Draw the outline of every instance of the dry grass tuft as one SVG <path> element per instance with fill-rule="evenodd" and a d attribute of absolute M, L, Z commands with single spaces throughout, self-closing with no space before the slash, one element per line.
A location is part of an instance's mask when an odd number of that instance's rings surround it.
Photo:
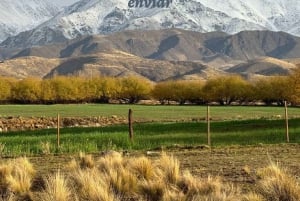
<path fill-rule="evenodd" d="M 51 152 L 50 146 L 51 148 L 50 143 L 51 142 L 46 141 L 48 142 L 41 142 L 40 145 L 42 154 L 47 155 L 49 155 Z"/>
<path fill-rule="evenodd" d="M 243 196 L 242 201 L 265 201 L 265 199 L 263 199 L 261 195 L 251 192 L 252 193 L 247 194 Z"/>
<path fill-rule="evenodd" d="M 222 201 L 229 200 L 233 201 L 235 200 L 239 200 L 240 196 L 240 193 L 238 188 L 228 184 L 224 184 L 219 177 L 214 177 L 216 178 L 210 177 L 210 176 L 205 179 L 204 178 L 200 179 L 198 179 L 192 176 L 189 172 L 185 172 L 180 179 L 177 184 L 179 189 L 184 193 L 186 201 L 187 200 L 218 200 Z"/>
<path fill-rule="evenodd" d="M 71 171 L 75 171 L 80 168 L 80 167 L 76 160 L 73 158 L 65 167 L 66 169 Z"/>
<path fill-rule="evenodd" d="M 159 180 L 157 181 L 145 181 L 140 184 L 139 189 L 139 194 L 143 197 L 148 201 L 158 201 L 163 200 L 163 198 L 166 192 L 167 187 L 166 186 L 163 181 Z"/>
<path fill-rule="evenodd" d="M 45 190 L 41 192 L 40 196 L 39 197 L 40 201 L 71 201 L 76 200 L 76 198 L 72 192 L 71 188 L 69 186 L 69 182 L 67 178 L 60 173 L 60 171 L 59 171 L 53 175 L 49 176 L 45 179 Z"/>
<path fill-rule="evenodd" d="M 106 174 L 106 179 L 109 183 L 115 193 L 116 194 L 121 197 L 135 196 L 136 193 L 138 189 L 138 181 L 137 177 L 133 174 L 127 169 L 123 168 L 119 168 L 121 169 L 114 169 L 110 170 L 110 172 Z"/>
<path fill-rule="evenodd" d="M 299 184 L 294 177 L 293 177 L 289 175 L 283 170 L 278 167 L 278 165 L 272 164 L 271 165 L 258 171 L 258 175 L 261 179 L 258 183 L 258 192 L 264 197 L 266 201 L 299 201 L 300 199 L 300 189 Z"/>
<path fill-rule="evenodd" d="M 88 169 L 82 170 L 80 169 L 73 173 L 72 177 L 78 189 L 79 196 L 82 200 L 97 201 L 112 201 L 116 200 L 113 192 L 111 191 L 110 186 L 103 177 L 103 176 L 97 169 L 93 168 L 94 169 Z"/>
<path fill-rule="evenodd" d="M 0 197 L 0 201 L 18 201 L 18 198 L 11 192 L 7 192 L 4 196 L 3 193 Z"/>
<path fill-rule="evenodd" d="M 185 195 L 181 192 L 179 192 L 175 190 L 167 190 L 164 194 L 163 199 L 161 200 L 166 201 L 188 201 L 188 200 Z"/>
<path fill-rule="evenodd" d="M 126 201 L 130 200 L 139 201 L 300 201 L 300 188 L 296 179 L 274 164 L 262 169 L 257 172 L 258 179 L 256 192 L 247 192 L 244 196 L 239 188 L 229 183 L 224 183 L 221 178 L 217 177 L 197 178 L 187 171 L 181 172 L 178 160 L 163 153 L 161 157 L 155 160 L 151 160 L 145 157 L 131 158 L 123 158 L 121 154 L 116 152 L 109 152 L 96 162 L 91 155 L 81 154 L 78 160 L 73 159 L 68 166 L 70 171 L 68 177 L 58 172 L 42 179 L 44 181 L 41 188 L 36 187 L 33 181 L 38 181 L 39 176 L 33 180 L 35 173 L 32 165 L 27 158 L 21 158 L 10 161 L 6 164 L 0 165 L 0 200 L 11 201 L 23 200 L 30 201 L 93 201 Z M 251 171 L 245 166 L 245 173 L 250 174 Z"/>
<path fill-rule="evenodd" d="M 5 189 L 7 186 L 8 185 L 6 179 L 9 176 L 7 175 L 11 175 L 13 168 L 11 164 L 4 164 L 0 165 L 0 180 L 1 192 L 6 191 Z"/>
<path fill-rule="evenodd" d="M 95 167 L 95 162 L 92 156 L 92 155 L 89 154 L 89 155 L 84 154 L 86 153 L 80 152 L 80 162 L 79 164 L 82 169 L 88 168 L 92 168 Z"/>
<path fill-rule="evenodd" d="M 12 192 L 23 198 L 27 198 L 31 196 L 31 194 L 30 190 L 34 174 L 35 174 L 35 170 L 34 170 L 33 166 L 26 157 L 22 157 L 24 158 L 19 158 L 12 161 L 7 165 L 12 167 L 8 168 L 9 169 L 13 170 L 12 171 L 6 175 L 5 180 L 7 184 L 8 189 Z"/>
<path fill-rule="evenodd" d="M 99 170 L 103 172 L 107 172 L 108 173 L 111 169 L 116 170 L 120 169 L 124 166 L 123 162 L 123 158 L 121 153 L 113 151 L 111 151 L 107 153 L 101 158 L 100 158 L 97 164 L 98 164 Z"/>
<path fill-rule="evenodd" d="M 152 161 L 151 161 L 147 158 L 143 156 L 129 161 L 129 163 L 128 167 L 133 170 L 133 171 L 137 176 L 140 179 L 144 179 L 148 181 L 154 177 L 155 175 L 155 166 L 154 166 Z"/>
<path fill-rule="evenodd" d="M 172 156 L 168 156 L 167 154 L 163 153 L 160 159 L 160 165 L 159 163 L 161 170 L 162 170 L 165 177 L 165 181 L 168 183 L 172 184 L 176 184 L 180 176 L 180 164 L 178 160 Z"/>
<path fill-rule="evenodd" d="M 0 142 L 0 156 L 1 158 L 4 154 L 5 150 L 5 144 Z"/>

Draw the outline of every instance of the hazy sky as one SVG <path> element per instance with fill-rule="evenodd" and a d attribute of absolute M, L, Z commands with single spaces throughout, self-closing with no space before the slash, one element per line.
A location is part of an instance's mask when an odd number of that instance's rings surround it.
<path fill-rule="evenodd" d="M 52 0 L 52 1 L 61 6 L 65 6 L 70 5 L 80 0 Z"/>

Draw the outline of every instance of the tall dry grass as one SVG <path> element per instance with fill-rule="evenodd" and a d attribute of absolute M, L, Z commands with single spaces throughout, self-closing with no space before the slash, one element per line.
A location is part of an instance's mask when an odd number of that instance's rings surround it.
<path fill-rule="evenodd" d="M 77 192 L 80 199 L 80 200 L 99 201 L 113 201 L 117 200 L 110 186 L 103 176 L 97 169 L 93 168 L 94 169 L 79 169 L 72 173 L 72 177 L 74 181 L 74 183 L 77 188 Z"/>
<path fill-rule="evenodd" d="M 0 173 L 2 174 L 6 174 L 1 176 L 5 185 L 4 188 L 5 188 L 7 192 L 11 192 L 15 195 L 21 199 L 26 200 L 30 200 L 32 195 L 31 192 L 31 187 L 32 183 L 35 173 L 33 166 L 26 157 L 23 157 L 13 160 L 6 164 L 6 167 L 1 168 L 4 172 Z"/>
<path fill-rule="evenodd" d="M 76 196 L 73 192 L 71 187 L 70 187 L 68 179 L 59 171 L 54 174 L 47 177 L 46 176 L 45 183 L 45 188 L 38 196 L 40 201 L 74 201 L 78 200 Z"/>
<path fill-rule="evenodd" d="M 259 182 L 258 183 L 258 191 L 263 197 L 266 201 L 299 201 L 300 199 L 300 187 L 298 181 L 292 176 L 287 173 L 287 171 L 281 168 L 277 165 L 273 163 L 272 164 L 265 168 L 259 170 L 257 174 L 260 178 Z"/>
<path fill-rule="evenodd" d="M 209 176 L 205 178 L 197 178 L 188 171 L 181 170 L 179 161 L 174 157 L 164 153 L 158 158 L 151 160 L 145 156 L 137 157 L 123 157 L 120 153 L 114 152 L 109 152 L 96 161 L 92 155 L 88 155 L 81 153 L 77 159 L 73 159 L 67 167 L 68 167 L 64 173 L 59 171 L 44 178 L 44 184 L 42 188 L 38 189 L 32 189 L 32 183 L 35 172 L 34 168 L 27 158 L 14 159 L 6 164 L 0 164 L 0 182 L 1 192 L 0 200 L 13 201 L 21 200 L 30 201 L 115 201 L 221 201 L 300 201 L 300 188 L 297 180 L 286 171 L 273 164 L 257 171 L 258 180 L 256 184 L 257 190 L 253 192 L 244 193 L 237 187 L 229 183 L 223 182 L 222 178 Z"/>

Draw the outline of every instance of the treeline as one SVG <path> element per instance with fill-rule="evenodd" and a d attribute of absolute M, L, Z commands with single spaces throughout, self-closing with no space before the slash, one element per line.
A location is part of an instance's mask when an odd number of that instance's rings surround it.
<path fill-rule="evenodd" d="M 83 78 L 81 77 L 57 77 L 50 79 L 45 79 L 27 78 L 22 80 L 0 77 L 0 103 L 44 104 L 69 103 L 108 103 L 114 101 L 125 103 L 136 103 L 144 99 L 152 99 L 157 100 L 162 104 L 168 104 L 174 102 L 181 104 L 205 104 L 215 102 L 221 105 L 240 104 L 248 104 L 260 101 L 268 105 L 273 104 L 283 105 L 285 100 L 294 105 L 300 105 L 300 69 L 289 76 L 279 76 L 262 78 L 252 82 L 248 81 L 237 75 L 230 75 L 212 78 L 206 81 L 189 81 L 183 80 L 152 83 L 147 80 L 137 77 L 126 77 L 122 78 L 104 77 Z"/>

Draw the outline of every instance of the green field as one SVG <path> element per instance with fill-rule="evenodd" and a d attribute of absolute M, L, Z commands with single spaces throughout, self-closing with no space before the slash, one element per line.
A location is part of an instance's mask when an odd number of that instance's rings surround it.
<path fill-rule="evenodd" d="M 168 106 L 154 105 L 134 105 L 102 104 L 71 104 L 69 105 L 0 105 L 0 117 L 16 116 L 31 117 L 33 116 L 38 117 L 53 117 L 57 115 L 57 113 L 64 117 L 104 116 L 109 116 L 114 115 L 127 117 L 129 107 L 133 110 L 135 119 L 150 121 L 163 122 L 189 119 L 205 119 L 206 115 L 206 106 L 186 106 L 172 105 Z M 275 119 L 279 115 L 284 118 L 284 107 L 245 106 L 211 106 L 211 113 L 212 119 L 219 120 L 229 120 L 252 119 Z M 289 107 L 289 118 L 300 118 L 300 107 Z"/>
<path fill-rule="evenodd" d="M 163 147 L 182 146 L 186 147 L 203 145 L 207 143 L 206 130 L 206 124 L 203 122 L 175 122 L 173 123 L 136 123 L 134 126 L 134 141 L 132 144 L 128 137 L 128 129 L 126 125 L 118 125 L 99 128 L 67 128 L 61 129 L 60 146 L 59 150 L 56 149 L 56 129 L 51 129 L 36 131 L 31 131 L 13 132 L 0 136 L 0 142 L 5 145 L 2 154 L 8 156 L 16 156 L 24 154 L 29 155 L 33 155 L 40 154 L 44 151 L 41 144 L 48 142 L 50 146 L 51 153 L 77 153 L 81 151 L 92 153 L 98 152 L 104 150 L 150 150 Z M 212 147 L 238 145 L 249 145 L 285 143 L 285 132 L 283 120 L 242 120 L 240 121 L 233 121 L 215 122 L 211 123 Z M 290 143 L 300 143 L 300 119 L 294 119 L 290 121 Z"/>
<path fill-rule="evenodd" d="M 42 105 L 6 105 L 0 107 L 0 112 L 2 117 L 11 116 L 55 116 L 58 112 L 63 116 L 109 116 L 113 115 L 126 116 L 129 108 L 133 109 L 135 119 L 147 121 L 147 123 L 134 123 L 134 142 L 132 143 L 128 138 L 128 130 L 127 125 L 114 125 L 105 127 L 91 128 L 65 128 L 61 129 L 61 145 L 58 150 L 56 146 L 56 130 L 52 129 L 29 131 L 11 132 L 0 135 L 0 143 L 4 145 L 1 154 L 6 156 L 31 155 L 41 154 L 44 150 L 42 143 L 49 143 L 51 153 L 77 153 L 81 151 L 92 153 L 110 149 L 123 150 L 149 150 L 163 147 L 182 146 L 197 146 L 206 144 L 207 140 L 206 133 L 207 129 L 207 125 L 205 121 L 206 107 L 202 106 L 153 106 L 131 105 L 52 105 L 48 106 Z M 270 144 L 285 143 L 285 129 L 284 108 L 280 107 L 250 107 L 238 106 L 225 107 L 215 106 L 211 108 L 211 115 L 213 120 L 211 124 L 212 146 L 245 145 Z M 300 143 L 300 108 L 289 108 L 289 116 L 293 118 L 289 119 L 290 143 Z"/>

